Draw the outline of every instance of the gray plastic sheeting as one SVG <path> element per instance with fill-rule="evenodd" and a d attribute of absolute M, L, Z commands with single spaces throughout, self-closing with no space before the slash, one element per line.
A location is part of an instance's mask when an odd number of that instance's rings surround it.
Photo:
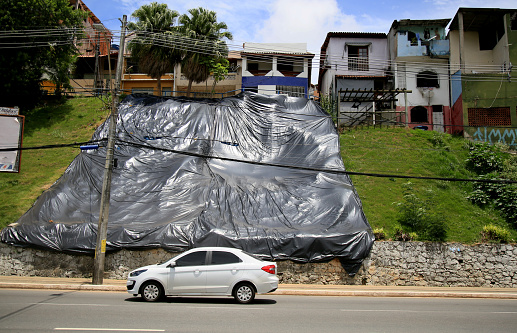
<path fill-rule="evenodd" d="M 169 99 L 138 95 L 129 96 L 120 104 L 115 155 L 117 162 L 113 175 L 108 229 L 107 250 L 161 248 L 176 252 L 202 246 L 226 246 L 240 248 L 268 259 L 289 260 L 302 263 L 327 261 L 338 257 L 349 275 L 354 275 L 370 252 L 374 239 L 371 229 L 363 213 L 360 200 L 348 176 L 344 173 L 326 172 L 313 169 L 345 170 L 340 155 L 339 138 L 332 121 L 315 102 L 306 99 L 244 93 L 237 96 L 218 100 Z M 95 246 L 106 149 L 82 151 L 55 184 L 41 195 L 31 209 L 20 218 L 17 225 L 3 229 L 0 238 L 6 243 L 21 246 L 32 246 L 67 252 L 94 253 Z M 109 119 L 93 135 L 92 141 L 106 139 Z"/>

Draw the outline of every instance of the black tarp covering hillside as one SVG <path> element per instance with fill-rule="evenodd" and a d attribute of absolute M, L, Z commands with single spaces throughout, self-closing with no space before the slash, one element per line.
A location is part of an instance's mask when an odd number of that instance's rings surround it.
<path fill-rule="evenodd" d="M 202 246 L 224 246 L 237 247 L 270 259 L 287 259 L 299 262 L 319 262 L 339 258 L 349 274 L 355 274 L 364 258 L 368 255 L 374 240 L 371 229 L 363 213 L 360 201 L 348 176 L 344 173 L 324 172 L 316 169 L 344 171 L 339 149 L 339 138 L 331 120 L 316 103 L 306 99 L 245 93 L 220 100 L 203 100 L 171 99 L 137 95 L 129 96 L 120 104 L 115 155 L 117 165 L 113 174 L 108 230 L 107 250 L 160 248 L 175 251 Z M 41 195 L 31 209 L 22 216 L 16 225 L 2 230 L 1 239 L 6 243 L 21 246 L 32 246 L 68 252 L 94 253 L 106 149 L 82 151 L 55 184 Z M 106 139 L 108 131 L 108 121 L 97 129 L 91 140 Z"/>

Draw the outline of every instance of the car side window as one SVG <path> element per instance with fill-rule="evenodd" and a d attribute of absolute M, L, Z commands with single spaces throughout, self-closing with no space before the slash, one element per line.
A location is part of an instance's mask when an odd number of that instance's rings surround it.
<path fill-rule="evenodd" d="M 199 252 L 194 252 L 180 258 L 175 261 L 177 267 L 190 266 L 205 265 L 206 256 L 207 252 L 205 251 L 197 251 Z"/>
<path fill-rule="evenodd" d="M 242 262 L 242 260 L 234 254 L 229 252 L 217 251 L 213 251 L 212 254 L 212 259 L 210 264 L 212 265 L 216 265 L 229 264 Z"/>

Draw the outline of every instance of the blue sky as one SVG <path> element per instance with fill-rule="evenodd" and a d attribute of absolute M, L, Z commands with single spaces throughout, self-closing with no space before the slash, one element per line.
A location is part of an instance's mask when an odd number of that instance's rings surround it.
<path fill-rule="evenodd" d="M 184 14 L 191 8 L 203 7 L 217 12 L 219 22 L 224 20 L 234 37 L 229 49 L 236 49 L 245 42 L 284 43 L 307 43 L 308 52 L 318 54 L 328 31 L 381 32 L 387 33 L 394 20 L 409 19 L 435 19 L 452 18 L 459 7 L 517 8 L 517 0 L 409 0 L 246 0 L 157 0 L 157 2 L 167 4 L 169 8 Z M 110 30 L 120 30 L 120 19 L 125 14 L 130 19 L 133 11 L 142 5 L 151 3 L 151 0 L 82 0 Z"/>

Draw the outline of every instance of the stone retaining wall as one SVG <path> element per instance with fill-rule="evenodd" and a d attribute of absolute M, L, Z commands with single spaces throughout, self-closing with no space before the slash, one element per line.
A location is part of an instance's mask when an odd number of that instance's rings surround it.
<path fill-rule="evenodd" d="M 486 244 L 468 245 L 448 243 L 406 242 L 387 242 L 380 241 L 375 242 L 370 257 L 364 263 L 362 268 L 354 278 L 348 276 L 337 259 L 324 263 L 298 264 L 288 261 L 278 261 L 278 270 L 281 283 L 371 285 L 398 286 L 414 286 L 517 287 L 517 246 L 508 244 Z M 72 255 L 29 248 L 19 248 L 0 243 L 0 275 L 78 277 L 91 277 L 93 270 L 93 255 Z M 116 279 L 126 279 L 128 271 L 141 266 L 163 262 L 176 255 L 161 249 L 134 251 L 123 250 L 106 256 L 105 278 Z"/>

